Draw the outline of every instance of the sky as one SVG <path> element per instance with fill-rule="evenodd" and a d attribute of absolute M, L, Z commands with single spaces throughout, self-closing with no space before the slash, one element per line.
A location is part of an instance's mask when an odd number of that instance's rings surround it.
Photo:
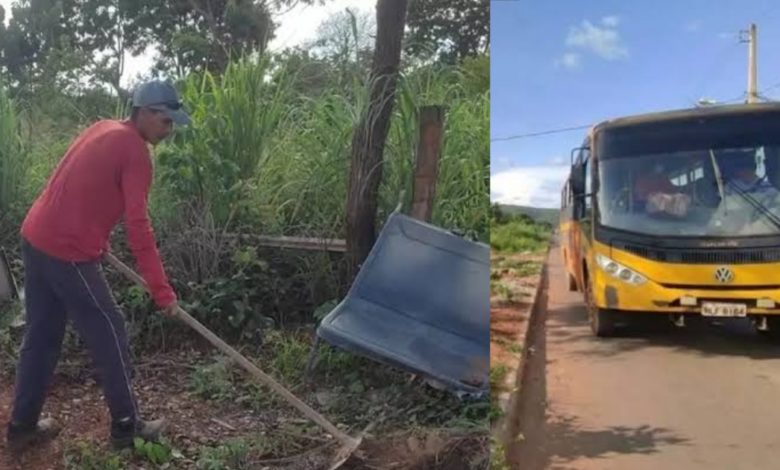
<path fill-rule="evenodd" d="M 758 91 L 770 99 L 780 99 L 780 3 L 775 0 L 656 0 L 652 1 L 596 0 L 550 0 L 545 2 L 525 0 L 491 0 L 491 201 L 540 207 L 559 207 L 561 186 L 567 173 L 571 149 L 581 145 L 588 126 L 613 117 L 694 106 L 700 98 L 736 102 L 744 101 L 747 84 L 748 44 L 740 42 L 740 30 L 747 30 L 751 22 L 757 25 Z M 587 127 L 571 131 L 503 140 L 509 137 L 571 128 Z"/>
<path fill-rule="evenodd" d="M 276 51 L 302 44 L 313 38 L 320 23 L 332 15 L 350 7 L 355 12 L 368 12 L 373 14 L 376 4 L 376 0 L 330 0 L 324 5 L 307 5 L 297 2 L 292 9 L 288 8 L 274 18 L 278 25 L 276 32 L 276 37 L 269 45 L 269 49 Z M 154 49 L 149 49 L 144 53 L 135 57 L 127 53 L 125 57 L 125 69 L 120 83 L 124 86 L 128 86 L 136 75 L 147 72 L 153 65 Z M 6 10 L 6 25 L 10 19 L 11 5 L 17 0 L 0 0 L 0 5 Z"/>

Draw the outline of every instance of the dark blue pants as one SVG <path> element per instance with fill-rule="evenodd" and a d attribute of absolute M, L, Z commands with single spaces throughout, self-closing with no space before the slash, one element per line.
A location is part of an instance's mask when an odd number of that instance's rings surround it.
<path fill-rule="evenodd" d="M 39 418 L 54 371 L 59 358 L 67 320 L 71 320 L 74 327 L 87 346 L 91 356 L 100 373 L 105 396 L 113 423 L 129 418 L 134 422 L 138 417 L 137 406 L 131 383 L 130 361 L 126 331 L 123 318 L 107 284 L 99 261 L 79 263 L 61 261 L 42 253 L 23 241 L 22 248 L 25 271 L 25 286 L 26 328 L 17 369 L 14 407 L 11 421 L 22 426 L 34 425 Z"/>

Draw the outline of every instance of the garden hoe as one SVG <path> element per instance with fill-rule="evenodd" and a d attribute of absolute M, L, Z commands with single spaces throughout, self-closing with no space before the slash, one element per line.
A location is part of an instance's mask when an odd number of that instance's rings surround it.
<path fill-rule="evenodd" d="M 243 367 L 254 377 L 283 397 L 307 417 L 329 433 L 342 444 L 332 461 L 329 470 L 335 470 L 345 463 L 362 442 L 363 437 L 371 427 L 373 423 L 368 426 L 357 438 L 353 438 L 340 430 L 328 420 L 290 392 L 270 376 L 262 371 L 246 358 L 226 343 L 185 311 L 179 307 L 176 316 Z M 148 288 L 143 278 L 109 252 L 105 258 L 117 269 L 130 279 L 145 288 Z"/>

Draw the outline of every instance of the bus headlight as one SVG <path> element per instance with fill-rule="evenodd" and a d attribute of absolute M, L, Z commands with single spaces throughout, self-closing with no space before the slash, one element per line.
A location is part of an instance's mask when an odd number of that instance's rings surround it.
<path fill-rule="evenodd" d="M 634 285 L 640 285 L 646 282 L 646 278 L 632 269 L 622 265 L 607 257 L 597 253 L 596 260 L 600 268 L 609 275 L 624 282 Z"/>

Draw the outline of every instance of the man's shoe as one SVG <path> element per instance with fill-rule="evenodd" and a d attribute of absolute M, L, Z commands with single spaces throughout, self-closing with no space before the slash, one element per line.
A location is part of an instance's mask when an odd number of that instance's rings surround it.
<path fill-rule="evenodd" d="M 35 426 L 26 426 L 14 423 L 9 423 L 7 433 L 7 443 L 9 451 L 13 453 L 19 453 L 31 446 L 43 444 L 57 436 L 61 430 L 52 418 L 47 418 L 39 421 Z"/>
<path fill-rule="evenodd" d="M 131 447 L 135 438 L 139 437 L 145 440 L 154 442 L 159 441 L 160 435 L 164 427 L 164 420 L 160 419 L 149 421 L 137 420 L 133 423 L 130 418 L 116 423 L 112 425 L 111 434 L 111 439 L 112 445 L 116 450 Z"/>

